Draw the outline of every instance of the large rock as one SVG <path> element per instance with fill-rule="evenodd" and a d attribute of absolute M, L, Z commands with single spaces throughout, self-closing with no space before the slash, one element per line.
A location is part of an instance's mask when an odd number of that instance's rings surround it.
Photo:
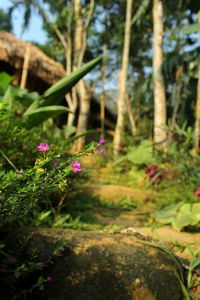
<path fill-rule="evenodd" d="M 51 267 L 49 274 L 53 280 L 52 284 L 45 285 L 45 289 L 41 292 L 37 291 L 34 295 L 32 299 L 43 300 L 127 300 L 131 299 L 138 300 L 179 300 L 183 299 L 181 287 L 177 275 L 179 271 L 171 256 L 167 254 L 159 248 L 149 245 L 152 243 L 139 234 L 116 233 L 71 231 L 59 229 L 28 229 L 25 231 L 19 232 L 15 235 L 15 239 L 24 235 L 31 234 L 32 238 L 32 247 L 37 248 L 40 254 L 41 261 L 45 260 L 60 242 L 65 242 L 70 250 L 64 255 L 56 258 L 55 262 Z"/>

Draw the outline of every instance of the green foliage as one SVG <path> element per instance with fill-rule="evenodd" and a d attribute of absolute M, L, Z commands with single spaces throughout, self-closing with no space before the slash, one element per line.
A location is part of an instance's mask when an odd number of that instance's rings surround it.
<path fill-rule="evenodd" d="M 183 203 L 180 203 L 168 206 L 162 210 L 160 211 L 154 212 L 152 215 L 155 221 L 162 224 L 170 224 L 174 227 L 173 228 L 179 231 L 190 226 L 194 226 L 199 224 L 200 222 L 200 203 L 196 203 L 192 204 L 181 202 Z"/>
<path fill-rule="evenodd" d="M 132 147 L 128 147 L 126 155 L 124 155 L 115 161 L 115 165 L 121 164 L 122 162 L 127 161 L 131 162 L 133 164 L 137 165 L 141 165 L 145 163 L 148 164 L 152 163 L 156 160 L 155 159 L 153 156 L 153 152 L 151 142 L 148 140 L 143 140 L 139 145 Z"/>
<path fill-rule="evenodd" d="M 193 271 L 194 271 L 196 267 L 200 266 L 200 257 L 199 255 L 200 251 L 200 247 L 196 248 L 198 249 L 193 249 L 192 247 L 188 246 L 187 249 L 190 253 L 192 255 L 192 259 L 191 259 L 188 272 L 187 281 L 188 288 L 191 288 L 192 286 L 192 279 Z"/>
<path fill-rule="evenodd" d="M 186 34 L 190 34 L 196 32 L 200 32 L 200 24 L 196 23 L 197 24 L 193 24 L 186 26 L 184 26 L 181 30 L 182 33 Z"/>
<path fill-rule="evenodd" d="M 63 100 L 65 96 L 71 89 L 80 79 L 94 68 L 100 62 L 102 58 L 98 57 L 73 72 L 69 75 L 63 78 L 51 87 L 46 91 L 45 91 L 43 95 L 34 101 L 30 107 L 25 111 L 24 116 L 26 119 L 26 124 L 30 127 L 38 125 L 49 118 L 62 113 L 67 110 L 65 107 L 59 106 L 54 106 Z"/>
<path fill-rule="evenodd" d="M 0 75 L 0 95 L 2 95 L 6 90 L 11 82 L 13 78 L 11 76 L 4 72 L 1 72 Z"/>
<path fill-rule="evenodd" d="M 141 22 L 141 19 L 146 12 L 147 9 L 150 4 L 151 0 L 142 0 L 142 1 L 137 11 L 132 19 L 131 23 L 132 25 L 136 23 L 138 26 Z"/>
<path fill-rule="evenodd" d="M 9 170 L 10 168 L 10 164 L 6 158 L 4 160 L 5 156 L 9 158 L 18 169 L 27 167 L 34 164 L 34 150 L 37 144 L 38 145 L 40 140 L 44 137 L 44 133 L 42 132 L 42 128 L 32 129 L 28 131 L 24 124 L 24 119 L 21 117 L 24 109 L 23 101 L 28 99 L 27 97 L 27 93 L 24 93 L 22 97 L 19 97 L 18 90 L 14 89 L 17 93 L 15 97 L 15 101 L 12 101 L 8 104 L 4 97 L 0 103 L 0 120 L 1 124 L 0 129 L 0 136 L 1 142 L 0 149 L 3 154 L 4 158 L 3 158 L 1 154 L 0 160 L 0 166 Z M 28 155 L 33 151 L 33 155 Z"/>
<path fill-rule="evenodd" d="M 34 166 L 24 170 L 22 174 L 16 170 L 12 171 L 0 171 L 0 184 L 1 188 L 0 201 L 0 225 L 2 225 L 13 222 L 18 222 L 34 208 L 39 201 L 45 203 L 54 192 L 61 191 L 66 193 L 69 186 L 69 181 L 72 176 L 72 170 L 71 172 L 70 162 L 82 155 L 93 152 L 96 148 L 97 143 L 92 143 L 93 147 L 89 146 L 88 149 L 83 150 L 72 157 L 61 157 L 52 150 L 45 154 L 40 154 L 38 158 L 36 158 Z"/>
<path fill-rule="evenodd" d="M 32 247 L 31 242 L 31 236 L 27 236 L 22 238 L 17 244 L 15 248 L 11 248 L 9 241 L 5 240 L 1 240 L 0 245 L 0 262 L 1 268 L 0 272 L 1 286 L 1 293 L 2 299 L 9 299 L 13 300 L 20 299 L 28 299 L 32 298 L 32 294 L 36 291 L 42 292 L 48 285 L 52 283 L 55 279 L 51 273 L 51 267 L 56 261 L 58 257 L 64 256 L 68 254 L 70 250 L 65 243 L 60 243 L 54 247 L 49 255 L 41 260 L 39 249 Z"/>
<path fill-rule="evenodd" d="M 72 156 L 67 154 L 66 150 L 67 143 L 59 130 L 51 127 L 49 133 L 47 121 L 46 126 L 29 129 L 25 126 L 26 122 L 22 117 L 25 108 L 30 106 L 30 102 L 33 103 L 38 100 L 38 95 L 35 93 L 22 92 L 19 88 L 10 86 L 10 77 L 4 74 L 2 74 L 4 84 L 1 86 L 3 95 L 0 100 L 0 119 L 1 123 L 0 132 L 1 145 L 0 150 L 0 163 L 1 167 L 0 178 L 0 226 L 7 224 L 21 222 L 26 215 L 33 211 L 37 204 L 48 202 L 51 195 L 59 190 L 66 193 L 72 178 L 72 171 L 70 166 L 70 162 L 85 154 L 93 152 L 96 148 L 97 143 L 93 142 L 80 152 Z M 48 140 L 51 145 L 51 150 L 44 154 L 38 153 L 37 146 L 42 141 Z M 49 108 L 43 106 L 29 113 L 36 114 L 39 110 L 43 118 L 44 112 Z M 65 151 L 61 157 L 55 150 L 62 150 L 62 144 Z M 52 117 L 54 108 L 59 108 L 54 105 L 51 109 L 49 117 Z M 48 95 L 56 95 L 56 91 L 53 92 Z M 87 72 L 88 68 L 86 67 L 83 72 Z M 24 172 L 19 170 L 24 168 Z M 60 89 L 56 88 L 57 92 Z"/>
<path fill-rule="evenodd" d="M 63 113 L 66 113 L 70 111 L 64 106 L 58 105 L 51 105 L 53 106 L 40 107 L 35 109 L 31 111 L 30 110 L 28 114 L 25 113 L 24 116 L 28 116 L 28 120 L 27 120 L 29 128 L 35 126 L 37 126 L 50 118 L 53 118 Z"/>
<path fill-rule="evenodd" d="M 13 30 L 12 29 L 11 19 L 9 13 L 4 12 L 1 8 L 0 10 L 0 26 L 1 30 L 9 31 Z"/>

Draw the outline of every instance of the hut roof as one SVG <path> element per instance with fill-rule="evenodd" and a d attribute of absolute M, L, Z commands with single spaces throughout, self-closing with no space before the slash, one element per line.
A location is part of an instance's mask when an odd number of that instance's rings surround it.
<path fill-rule="evenodd" d="M 28 89 L 37 91 L 42 94 L 47 88 L 55 83 L 59 80 L 66 75 L 66 73 L 63 67 L 60 63 L 55 61 L 42 52 L 38 47 L 30 43 L 30 55 L 27 86 Z M 12 34 L 4 31 L 0 31 L 0 70 L 1 68 L 1 63 L 6 64 L 11 67 L 16 71 L 17 70 L 21 73 L 23 66 L 24 61 L 24 57 L 26 52 L 28 42 L 22 40 L 17 38 Z M 108 113 L 116 119 L 116 103 L 111 103 L 114 101 L 106 101 L 105 105 Z M 93 95 L 92 102 L 100 107 L 100 101 L 98 95 Z"/>
<path fill-rule="evenodd" d="M 30 44 L 30 52 L 29 69 L 34 76 L 40 79 L 48 85 L 52 85 L 65 75 L 65 71 L 63 67 L 60 63 L 56 62 L 43 53 L 40 49 L 32 44 Z M 23 65 L 24 60 L 24 56 L 26 52 L 27 42 L 17 38 L 10 33 L 4 31 L 0 31 L 0 61 L 4 62 L 8 64 L 17 70 L 21 70 Z"/>

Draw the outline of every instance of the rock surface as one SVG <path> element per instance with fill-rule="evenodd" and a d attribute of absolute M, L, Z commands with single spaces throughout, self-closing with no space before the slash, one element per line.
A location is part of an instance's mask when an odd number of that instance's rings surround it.
<path fill-rule="evenodd" d="M 14 236 L 13 243 L 24 235 L 32 235 L 31 245 L 34 249 L 35 247 L 39 253 L 41 261 L 48 257 L 60 242 L 65 242 L 69 248 L 66 254 L 57 257 L 55 262 L 51 267 L 49 274 L 54 281 L 41 292 L 36 292 L 31 299 L 44 300 L 130 300 L 179 300 L 183 299 L 181 287 L 177 275 L 179 271 L 173 259 L 161 249 L 151 245 L 151 240 L 145 239 L 141 234 L 124 232 L 125 233 L 90 232 L 76 231 L 57 229 L 27 229 L 24 231 L 18 231 Z"/>

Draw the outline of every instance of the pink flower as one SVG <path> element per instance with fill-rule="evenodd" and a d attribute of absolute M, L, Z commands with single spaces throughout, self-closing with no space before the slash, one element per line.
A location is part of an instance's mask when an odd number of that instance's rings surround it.
<path fill-rule="evenodd" d="M 96 148 L 99 153 L 99 154 L 103 154 L 104 150 L 102 148 L 98 147 Z"/>
<path fill-rule="evenodd" d="M 37 145 L 38 150 L 41 152 L 45 152 L 49 150 L 50 149 L 49 145 L 44 143 L 40 143 L 38 147 Z"/>
<path fill-rule="evenodd" d="M 100 139 L 99 144 L 102 145 L 106 144 L 106 143 L 105 139 Z"/>
<path fill-rule="evenodd" d="M 81 164 L 79 162 L 75 161 L 76 162 L 72 162 L 70 165 L 72 169 L 72 172 L 77 173 L 82 171 Z"/>
<path fill-rule="evenodd" d="M 194 193 L 197 197 L 198 200 L 200 200 L 200 187 L 198 187 Z"/>
<path fill-rule="evenodd" d="M 51 284 L 53 281 L 53 280 L 51 276 L 48 276 L 46 280 L 47 282 L 47 283 Z"/>

